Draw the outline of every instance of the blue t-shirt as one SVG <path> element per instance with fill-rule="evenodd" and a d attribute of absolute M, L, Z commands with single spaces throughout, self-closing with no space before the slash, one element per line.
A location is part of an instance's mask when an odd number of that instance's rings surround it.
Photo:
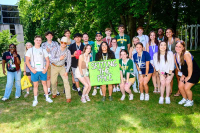
<path fill-rule="evenodd" d="M 137 53 L 134 54 L 133 57 L 135 64 L 136 62 L 139 67 L 139 65 L 138 61 L 139 63 L 138 59 L 139 57 L 139 61 L 141 58 L 141 64 L 140 68 L 142 72 L 142 74 L 145 74 L 146 72 L 146 61 L 150 61 L 151 59 L 150 54 L 148 52 L 144 51 L 143 50 L 142 58 L 137 56 Z M 154 71 L 154 69 L 150 62 L 149 63 L 149 73 L 153 73 Z"/>
<path fill-rule="evenodd" d="M 109 48 L 114 52 L 116 60 L 117 58 L 118 60 L 120 56 L 120 52 L 121 48 L 119 47 L 118 46 L 115 52 L 113 51 L 113 47 Z"/>

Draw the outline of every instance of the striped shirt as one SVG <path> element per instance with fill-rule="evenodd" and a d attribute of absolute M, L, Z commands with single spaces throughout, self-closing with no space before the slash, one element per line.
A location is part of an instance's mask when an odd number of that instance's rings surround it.
<path fill-rule="evenodd" d="M 50 54 L 51 54 L 51 53 L 54 48 L 59 46 L 57 42 L 56 41 L 52 41 L 50 45 L 48 42 L 47 42 L 42 43 L 41 47 L 44 49 L 45 49 L 49 48 L 50 50 L 51 51 L 47 53 Z"/>
<path fill-rule="evenodd" d="M 51 53 L 51 57 L 50 59 L 51 63 L 52 63 L 57 66 L 61 66 L 65 65 L 66 72 L 69 72 L 69 69 L 71 65 L 71 52 L 67 49 L 69 48 L 65 48 L 64 52 L 63 50 L 62 52 L 60 46 L 59 46 L 55 48 L 54 48 Z M 64 59 L 62 60 L 60 60 L 60 56 L 63 56 L 61 55 L 66 55 Z"/>

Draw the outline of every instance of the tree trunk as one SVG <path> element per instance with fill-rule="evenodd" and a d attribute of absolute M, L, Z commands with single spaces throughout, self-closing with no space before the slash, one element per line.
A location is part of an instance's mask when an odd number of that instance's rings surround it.
<path fill-rule="evenodd" d="M 141 15 L 140 18 L 137 19 L 138 25 L 139 28 L 140 26 L 143 27 L 144 25 L 144 16 Z"/>
<path fill-rule="evenodd" d="M 131 43 L 132 45 L 132 39 L 135 35 L 136 31 L 136 18 L 133 17 L 133 14 L 130 14 L 128 17 L 129 24 L 128 27 L 128 32 L 130 37 Z"/>
<path fill-rule="evenodd" d="M 175 12 L 173 13 L 175 13 L 174 18 L 174 20 L 172 28 L 173 28 L 175 33 L 176 33 L 176 31 L 178 20 L 178 10 L 180 2 L 179 0 L 176 0 Z"/>
<path fill-rule="evenodd" d="M 156 1 L 157 0 L 152 0 L 151 2 L 151 6 L 150 4 L 148 15 L 149 15 L 148 18 L 147 25 L 144 31 L 148 32 L 146 31 L 148 31 L 150 21 L 152 14 L 153 7 Z"/>
<path fill-rule="evenodd" d="M 127 28 L 126 27 L 127 27 L 126 23 L 126 19 L 124 15 L 120 14 L 121 23 L 125 26 L 125 29 L 124 33 L 127 34 Z"/>
<path fill-rule="evenodd" d="M 113 25 L 111 20 L 109 20 L 109 24 L 111 28 L 113 33 L 116 35 L 118 34 Z"/>

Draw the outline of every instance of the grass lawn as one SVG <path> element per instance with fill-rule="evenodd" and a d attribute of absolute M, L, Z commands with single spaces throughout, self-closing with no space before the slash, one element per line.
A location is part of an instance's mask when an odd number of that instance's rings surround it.
<path fill-rule="evenodd" d="M 134 100 L 129 102 L 127 94 L 125 101 L 120 101 L 121 93 L 117 92 L 113 93 L 113 99 L 115 100 L 110 102 L 107 98 L 106 102 L 101 102 L 101 97 L 99 93 L 95 96 L 92 96 L 92 90 L 90 94 L 91 101 L 84 104 L 80 102 L 80 97 L 77 92 L 72 91 L 72 102 L 67 105 L 65 97 L 63 93 L 63 82 L 59 76 L 58 85 L 58 89 L 61 95 L 55 99 L 53 103 L 47 103 L 44 98 L 41 83 L 39 89 L 38 105 L 32 108 L 33 94 L 32 90 L 28 98 L 23 98 L 25 91 L 19 99 L 14 99 L 15 88 L 14 88 L 8 101 L 4 102 L 0 100 L 0 132 L 40 132 L 71 132 L 75 133 L 88 132 L 95 132 L 99 133 L 108 132 L 118 133 L 125 132 L 168 132 L 177 133 L 181 132 L 196 133 L 200 132 L 200 84 L 196 85 L 192 88 L 193 94 L 194 106 L 187 108 L 177 104 L 183 98 L 171 96 L 171 105 L 158 105 L 159 94 L 153 94 L 153 88 L 152 81 L 149 82 L 150 90 L 150 101 L 139 101 L 139 94 L 134 94 Z M 0 67 L 0 98 L 2 98 L 4 94 L 6 83 L 6 76 L 3 77 L 1 65 Z M 192 52 L 192 54 L 200 67 L 200 51 Z M 177 92 L 177 87 L 176 78 L 174 78 L 173 94 Z M 70 85 L 71 83 L 71 77 L 69 77 Z M 22 64 L 21 67 L 23 69 Z"/>

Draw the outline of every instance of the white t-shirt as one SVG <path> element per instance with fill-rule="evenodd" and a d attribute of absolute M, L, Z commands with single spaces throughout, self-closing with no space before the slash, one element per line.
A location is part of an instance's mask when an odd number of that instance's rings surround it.
<path fill-rule="evenodd" d="M 48 54 L 46 50 L 41 48 L 41 47 L 37 49 L 34 47 L 31 48 L 27 50 L 29 51 L 26 52 L 26 56 L 30 57 L 31 63 L 31 67 L 36 69 L 36 71 L 43 71 L 43 70 L 45 67 L 45 58 L 48 57 Z"/>
<path fill-rule="evenodd" d="M 145 48 L 145 52 L 146 50 L 146 45 L 149 41 L 149 37 L 147 35 L 143 35 L 141 36 L 137 36 L 140 40 L 140 41 L 143 45 Z"/>

